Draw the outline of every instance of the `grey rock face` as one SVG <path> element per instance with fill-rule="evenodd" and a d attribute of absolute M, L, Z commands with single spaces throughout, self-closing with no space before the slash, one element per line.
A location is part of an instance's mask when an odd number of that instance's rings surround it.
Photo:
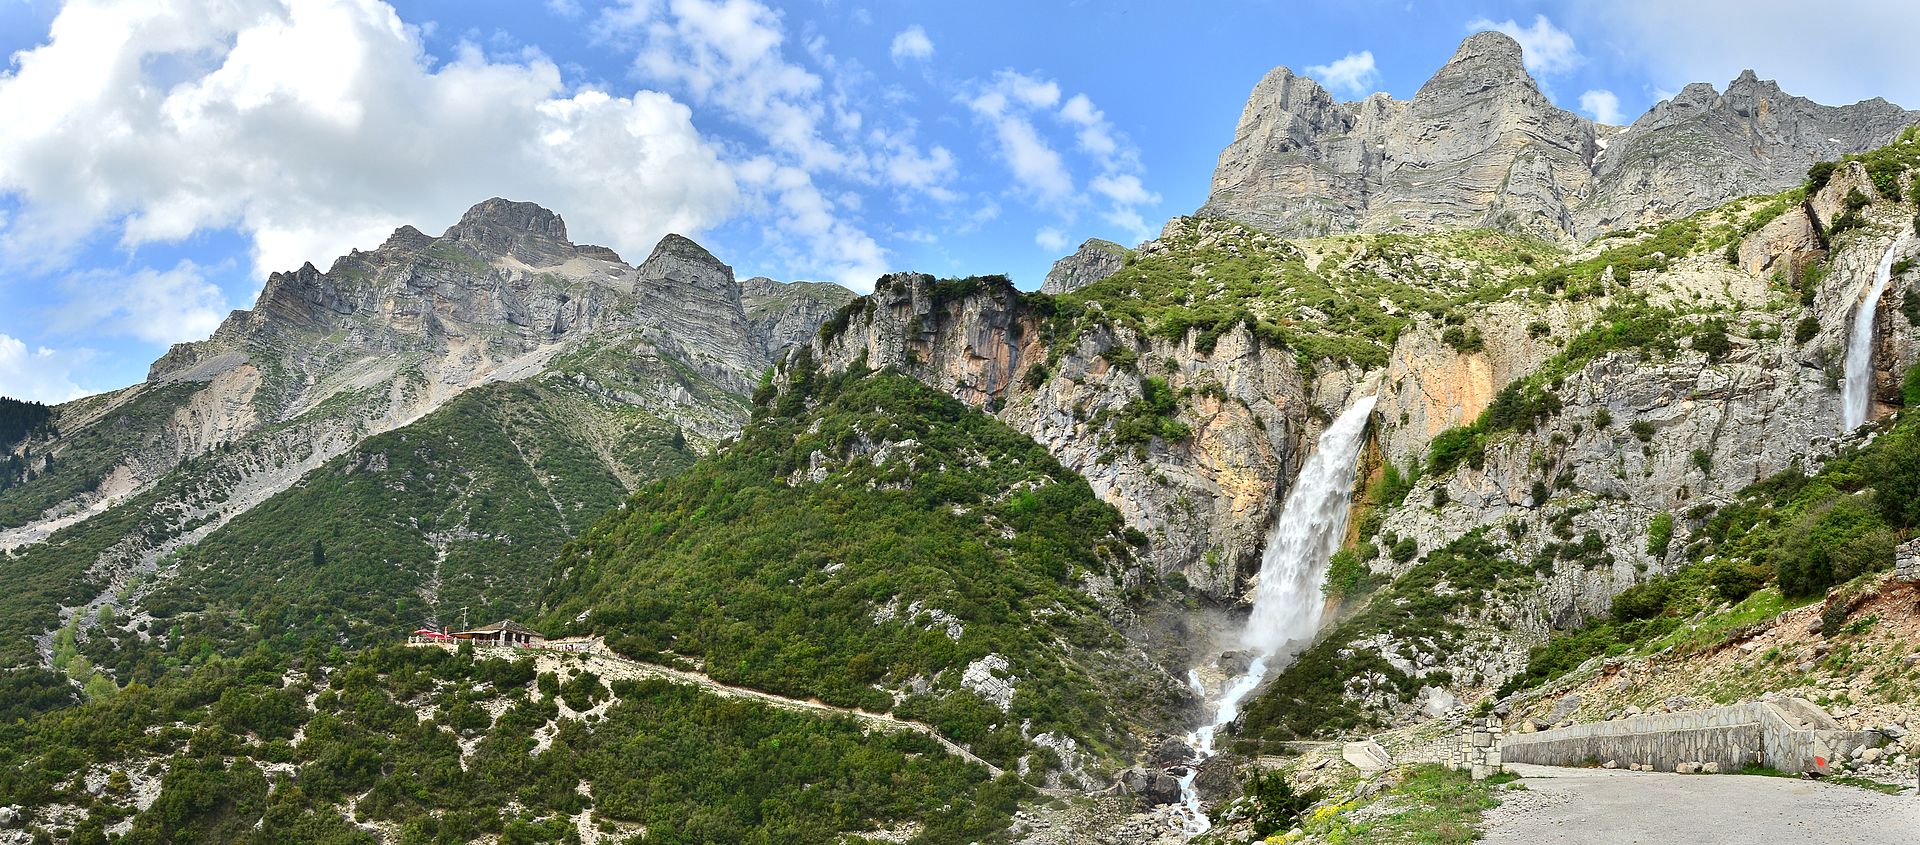
<path fill-rule="evenodd" d="M 1705 83 L 1690 84 L 1672 99 L 1661 102 L 1610 141 L 1594 162 L 1594 195 L 1578 209 L 1582 232 L 1594 234 L 1674 217 L 1716 205 L 1740 193 L 1762 193 L 1799 184 L 1812 163 L 1882 146 L 1920 116 L 1878 98 L 1840 107 L 1826 106 L 1783 92 L 1774 81 L 1759 79 L 1748 69 L 1721 93 Z"/>
<path fill-rule="evenodd" d="M 1229 217 L 1281 235 L 1308 235 L 1357 231 L 1425 231 L 1443 228 L 1486 226 L 1574 241 L 1707 208 L 1737 196 L 1781 190 L 1801 181 L 1811 163 L 1884 145 L 1920 116 L 1880 99 L 1834 108 L 1794 97 L 1747 71 L 1722 94 L 1703 82 L 1656 106 L 1627 129 L 1602 126 L 1552 105 L 1524 70 L 1517 42 L 1496 32 L 1472 35 L 1411 101 L 1399 102 L 1379 93 L 1359 102 L 1337 103 L 1319 84 L 1279 67 L 1254 87 L 1232 142 L 1221 155 L 1203 215 Z"/>
<path fill-rule="evenodd" d="M 754 338 L 776 359 L 792 348 L 810 341 L 820 325 L 857 296 L 854 292 L 833 283 L 799 281 L 784 283 L 764 277 L 752 277 L 741 283 L 744 311 Z"/>
<path fill-rule="evenodd" d="M 745 396 L 772 359 L 765 337 L 748 326 L 742 290 L 729 268 L 689 239 L 670 235 L 636 268 L 607 248 L 569 244 L 563 219 L 536 205 L 494 199 L 478 204 L 438 238 L 403 226 L 375 250 L 351 252 L 323 272 L 310 264 L 269 278 L 253 309 L 233 312 L 208 340 L 177 345 L 153 364 L 146 384 L 63 408 L 62 432 L 76 436 L 107 413 L 164 387 L 178 409 L 149 417 L 152 430 L 119 439 L 137 441 L 98 489 L 56 507 L 38 521 L 0 533 L 0 545 L 26 542 L 99 511 L 114 500 L 145 488 L 188 457 L 211 454 L 226 467 L 227 491 L 191 510 L 219 514 L 218 524 L 276 492 L 365 437 L 408 424 L 481 383 L 560 375 L 610 406 L 630 405 L 679 424 L 690 442 L 702 448 L 736 432 L 748 413 Z M 821 310 L 802 308 L 785 315 L 787 334 L 812 332 Z M 246 457 L 229 457 L 215 446 L 243 441 L 256 444 Z"/>
<path fill-rule="evenodd" d="M 989 413 L 1044 445 L 1065 466 L 1083 475 L 1098 496 L 1115 506 L 1129 525 L 1150 538 L 1144 577 L 1179 575 L 1199 594 L 1221 601 L 1236 600 L 1258 565 L 1264 537 L 1316 426 L 1308 411 L 1318 405 L 1327 421 L 1348 402 L 1351 382 L 1340 375 L 1322 379 L 1323 391 L 1311 391 L 1291 351 L 1260 343 L 1243 325 L 1224 333 L 1210 352 L 1202 353 L 1190 342 L 1140 336 L 1128 329 L 1095 329 L 1061 351 L 1043 380 L 1028 381 L 1029 368 L 1049 361 L 1039 316 L 1028 312 L 1010 285 L 985 285 L 961 297 L 941 295 L 930 277 L 904 274 L 884 278 L 840 333 L 815 341 L 810 352 L 829 371 L 863 358 L 873 368 L 893 367 Z M 1198 395 L 1179 415 L 1193 434 L 1177 444 L 1157 439 L 1139 448 L 1112 442 L 1111 419 L 1141 397 L 1142 372 L 1112 365 L 1105 353 L 1123 346 L 1176 392 L 1191 391 Z"/>
<path fill-rule="evenodd" d="M 1118 244 L 1096 238 L 1085 241 L 1074 253 L 1055 262 L 1044 281 L 1040 291 L 1051 294 L 1067 293 L 1111 276 L 1125 266 L 1127 250 Z"/>

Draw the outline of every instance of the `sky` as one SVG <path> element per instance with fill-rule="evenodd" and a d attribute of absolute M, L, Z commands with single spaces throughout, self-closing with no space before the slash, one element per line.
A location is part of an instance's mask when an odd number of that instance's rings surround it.
<path fill-rule="evenodd" d="M 1471 32 L 1498 28 L 1522 41 L 1529 70 L 1558 105 L 1607 123 L 1626 123 L 1691 81 L 1723 87 L 1746 67 L 1820 103 L 1848 103 L 1877 96 L 1920 108 L 1920 3 L 1833 0 L 1818 7 L 1767 0 L 1455 3 L 1360 0 L 1190 0 L 1186 2 L 838 0 L 0 0 L 0 274 L 0 394 L 56 402 L 137 382 L 169 344 L 205 338 L 231 310 L 250 306 L 268 275 L 376 246 L 401 224 L 438 234 L 471 205 L 494 195 L 539 203 L 562 214 L 575 242 L 606 244 L 637 264 L 666 232 L 690 235 L 745 276 L 832 280 L 865 292 L 882 272 L 912 270 L 946 276 L 1006 272 L 1021 288 L 1037 288 L 1051 262 L 1092 236 L 1135 245 L 1204 202 L 1209 176 L 1252 87 L 1270 68 L 1284 64 L 1351 100 L 1379 90 L 1408 99 Z"/>

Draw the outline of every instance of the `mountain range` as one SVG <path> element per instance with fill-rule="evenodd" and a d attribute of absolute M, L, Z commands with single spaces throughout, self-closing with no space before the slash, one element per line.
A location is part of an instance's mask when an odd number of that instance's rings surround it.
<path fill-rule="evenodd" d="M 1552 104 L 1504 34 L 1473 35 L 1412 99 L 1338 102 L 1317 82 L 1277 67 L 1254 88 L 1202 208 L 1132 248 L 1092 238 L 1028 292 L 1001 276 L 885 275 L 863 296 L 833 284 L 746 278 L 678 234 L 633 266 L 609 248 L 571 243 L 560 214 L 528 203 L 486 199 L 437 238 L 403 226 L 376 248 L 268 277 L 255 305 L 159 358 L 142 384 L 45 409 L 1 406 L 0 581 L 0 842 L 200 841 L 1179 842 L 1204 804 L 1222 834 L 1253 836 L 1261 792 L 1246 772 L 1312 741 L 1414 732 L 1474 713 L 1544 713 L 1606 661 L 1670 659 L 1675 635 L 1874 582 L 1915 527 L 1895 505 L 1920 357 L 1920 115 L 1879 100 L 1823 107 L 1745 73 L 1725 90 L 1693 84 L 1625 128 L 1596 124 Z M 1335 417 L 1374 396 L 1339 552 L 1308 567 L 1320 634 L 1268 655 L 1241 637 L 1300 467 Z M 415 628 L 462 628 L 507 617 L 602 650 L 510 658 L 402 644 Z M 1190 736 L 1255 661 L 1273 664 L 1211 755 Z M 1854 720 L 1906 718 L 1913 706 L 1897 685 L 1853 690 Z M 1865 379 L 1870 436 L 1842 430 L 1843 376 Z M 1882 285 L 1862 353 L 1851 352 L 1857 302 Z M 1326 789 L 1369 788 L 1333 769 L 1287 772 Z"/>

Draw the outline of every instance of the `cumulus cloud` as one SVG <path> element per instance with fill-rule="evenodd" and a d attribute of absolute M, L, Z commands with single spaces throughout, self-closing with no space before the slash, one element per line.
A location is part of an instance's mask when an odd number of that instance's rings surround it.
<path fill-rule="evenodd" d="M 891 42 L 890 54 L 895 61 L 914 60 L 923 60 L 931 57 L 934 52 L 934 45 L 922 26 L 912 25 L 896 35 Z"/>
<path fill-rule="evenodd" d="M 779 225 L 801 227 L 771 234 L 789 246 L 810 242 L 823 252 L 788 252 L 792 271 L 825 276 L 863 290 L 877 277 L 888 253 L 865 230 L 857 215 L 861 199 L 854 188 L 888 187 L 903 195 L 952 202 L 961 196 L 952 186 L 959 172 L 953 152 L 938 146 L 922 147 L 914 140 L 913 125 L 868 119 L 861 90 L 872 78 L 857 63 L 832 56 L 824 36 L 814 35 L 799 45 L 818 73 L 786 54 L 787 35 L 781 14 L 756 0 L 627 0 L 603 12 L 597 29 L 609 42 L 632 45 L 636 51 L 635 72 L 643 81 L 682 93 L 693 104 L 718 113 L 768 144 L 739 180 L 743 190 L 763 193 L 747 198 L 746 207 L 772 216 Z M 897 46 L 917 58 L 932 54 L 932 42 L 914 28 L 902 33 Z"/>
<path fill-rule="evenodd" d="M 1308 66 L 1305 70 L 1307 74 L 1328 87 L 1343 91 L 1357 97 L 1370 93 L 1375 90 L 1380 78 L 1371 51 L 1362 51 L 1358 53 L 1351 53 L 1329 64 Z"/>
<path fill-rule="evenodd" d="M 1613 125 L 1621 125 L 1623 118 L 1620 107 L 1619 98 L 1611 91 L 1603 89 L 1585 91 L 1580 97 L 1579 102 L 1581 110 L 1586 112 L 1598 123 Z"/>
<path fill-rule="evenodd" d="M 1057 253 L 1065 250 L 1070 242 L 1065 232 L 1056 227 L 1044 227 L 1036 232 L 1035 243 L 1044 250 Z"/>
<path fill-rule="evenodd" d="M 92 331 L 96 333 L 127 336 L 162 345 L 208 337 L 229 311 L 226 299 L 219 287 L 205 278 L 201 268 L 191 261 L 182 261 L 169 271 L 141 268 L 128 273 L 106 270 L 89 271 L 68 276 L 61 285 L 68 301 L 54 310 L 53 329 L 62 332 Z"/>
<path fill-rule="evenodd" d="M 1582 58 L 1571 35 L 1553 24 L 1544 14 L 1536 15 L 1532 27 L 1522 27 L 1513 18 L 1498 22 L 1483 17 L 1468 22 L 1466 27 L 1469 32 L 1498 31 L 1515 39 L 1523 47 L 1523 63 L 1526 69 L 1536 74 L 1550 74 L 1566 72 L 1579 64 Z"/>
<path fill-rule="evenodd" d="M 594 89 L 568 90 L 553 62 L 533 52 L 502 59 L 469 44 L 443 63 L 426 58 L 418 30 L 376 0 L 173 0 L 136 4 L 75 0 L 61 9 L 44 44 L 16 54 L 14 68 L 0 79 L 0 192 L 16 196 L 20 210 L 0 233 L 0 253 L 13 262 L 56 267 L 79 243 L 105 228 L 125 246 L 181 239 L 204 229 L 235 227 L 251 238 L 257 272 L 328 260 L 352 247 L 376 244 L 397 225 L 451 223 L 469 204 L 494 194 L 540 202 L 565 213 L 576 236 L 642 255 L 667 231 L 699 231 L 724 219 L 737 201 L 735 179 L 716 147 L 694 130 L 689 109 L 664 94 L 642 90 L 625 97 Z"/>
<path fill-rule="evenodd" d="M 0 396 L 52 403 L 75 399 L 90 393 L 73 382 L 72 372 L 83 364 L 89 356 L 84 353 L 75 354 L 58 352 L 43 346 L 30 350 L 23 341 L 0 333 Z"/>

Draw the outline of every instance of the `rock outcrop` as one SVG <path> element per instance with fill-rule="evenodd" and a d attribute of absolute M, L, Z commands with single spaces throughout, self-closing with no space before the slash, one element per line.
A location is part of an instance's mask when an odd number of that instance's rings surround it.
<path fill-rule="evenodd" d="M 1042 284 L 1041 291 L 1050 294 L 1067 293 L 1111 276 L 1125 266 L 1128 249 L 1110 241 L 1094 238 L 1083 242 L 1076 252 L 1055 262 Z"/>
<path fill-rule="evenodd" d="M 1254 88 L 1231 143 L 1222 153 L 1202 215 L 1229 217 L 1284 236 L 1489 226 L 1553 239 L 1580 240 L 1705 209 L 1737 196 L 1781 190 L 1801 181 L 1811 163 L 1883 146 L 1920 117 L 1880 99 L 1831 108 L 1786 93 L 1747 71 L 1722 93 L 1702 82 L 1659 104 L 1626 129 L 1600 125 L 1553 105 L 1522 67 L 1520 46 L 1504 34 L 1488 32 L 1472 35 L 1410 101 L 1401 102 L 1379 93 L 1357 102 L 1337 103 L 1319 84 L 1282 67 L 1271 72 Z"/>
<path fill-rule="evenodd" d="M 758 276 L 741 282 L 743 305 L 750 331 L 757 342 L 775 358 L 783 357 L 788 350 L 811 340 L 819 326 L 858 296 L 854 292 L 833 283 L 799 281 L 784 283 Z"/>
<path fill-rule="evenodd" d="M 1199 593 L 1222 601 L 1236 599 L 1256 565 L 1264 535 L 1300 457 L 1312 400 L 1296 360 L 1289 352 L 1261 343 L 1242 327 L 1223 334 L 1211 351 L 1202 353 L 1190 342 L 1143 337 L 1126 328 L 1092 330 L 1068 347 L 1049 349 L 1040 320 L 1004 280 L 953 293 L 927 275 L 901 274 L 885 278 L 840 331 L 814 342 L 810 354 L 830 371 L 864 360 L 869 367 L 894 367 L 993 415 L 1044 444 L 1061 463 L 1085 476 L 1097 494 L 1120 510 L 1128 524 L 1150 537 L 1148 577 L 1177 575 Z M 1143 369 L 1148 361 L 1173 392 L 1193 391 L 1198 397 L 1179 414 L 1193 435 L 1179 442 L 1120 443 L 1115 441 L 1111 421 L 1142 400 Z M 1343 392 L 1328 403 L 1337 407 L 1346 400 Z M 1140 362 L 1118 367 L 1112 359 Z"/>

